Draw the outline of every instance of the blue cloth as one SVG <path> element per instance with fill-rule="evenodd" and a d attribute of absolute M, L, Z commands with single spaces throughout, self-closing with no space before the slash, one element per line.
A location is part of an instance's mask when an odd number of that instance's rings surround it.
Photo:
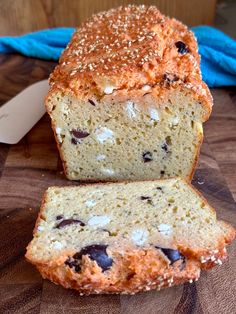
<path fill-rule="evenodd" d="M 201 68 L 203 79 L 210 87 L 229 86 L 236 86 L 236 41 L 231 38 L 222 32 L 212 27 L 206 26 L 198 26 L 191 29 L 195 33 L 199 46 L 199 52 L 201 56 Z"/>
<path fill-rule="evenodd" d="M 70 40 L 75 28 L 54 28 L 52 29 L 47 29 L 27 34 L 21 36 L 11 37 L 0 37 L 0 53 L 14 53 L 18 52 L 26 56 L 48 60 L 58 60 L 62 52 L 65 48 L 67 44 Z"/>
<path fill-rule="evenodd" d="M 207 26 L 199 26 L 191 28 L 197 38 L 199 45 L 199 51 L 201 55 L 201 68 L 203 76 L 203 80 L 211 87 L 236 85 L 236 41 L 215 28 Z M 33 57 L 48 60 L 58 60 L 62 52 L 70 40 L 75 28 L 55 28 L 53 29 L 48 29 L 16 37 L 0 37 L 0 53 L 15 53 L 17 52 L 29 57 Z"/>

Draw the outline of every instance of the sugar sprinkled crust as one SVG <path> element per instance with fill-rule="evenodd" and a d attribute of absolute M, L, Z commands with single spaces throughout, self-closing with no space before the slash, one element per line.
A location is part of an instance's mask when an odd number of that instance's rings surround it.
<path fill-rule="evenodd" d="M 97 14 L 88 19 L 74 34 L 71 41 L 62 55 L 59 63 L 50 78 L 52 90 L 59 89 L 70 92 L 80 97 L 96 94 L 101 97 L 105 94 L 110 94 L 115 91 L 126 90 L 138 90 L 142 88 L 151 88 L 161 95 L 164 88 L 175 88 L 179 86 L 192 92 L 205 108 L 205 120 L 210 116 L 212 102 L 212 98 L 207 87 L 202 81 L 199 64 L 200 60 L 197 50 L 197 43 L 193 33 L 177 20 L 168 18 L 161 14 L 155 6 L 142 6 L 129 5 Z"/>
<path fill-rule="evenodd" d="M 36 224 L 34 232 L 34 238 L 28 247 L 26 256 L 29 261 L 36 265 L 43 276 L 67 288 L 74 288 L 82 294 L 101 293 L 136 293 L 140 291 L 157 290 L 186 282 L 192 282 L 198 280 L 201 269 L 207 269 L 221 264 L 227 257 L 226 247 L 233 239 L 235 235 L 235 230 L 227 224 L 216 219 L 215 212 L 201 195 L 182 179 L 174 179 L 140 182 L 90 185 L 79 187 L 52 187 L 47 190 Z M 93 203 L 92 207 L 87 207 L 88 202 Z"/>

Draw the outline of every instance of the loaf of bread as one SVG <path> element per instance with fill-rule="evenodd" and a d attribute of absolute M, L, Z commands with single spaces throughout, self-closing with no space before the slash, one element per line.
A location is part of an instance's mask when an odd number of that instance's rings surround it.
<path fill-rule="evenodd" d="M 81 294 L 110 293 L 135 293 L 152 289 L 159 289 L 197 280 L 201 270 L 220 265 L 227 255 L 225 246 L 233 240 L 236 231 L 225 222 L 217 220 L 215 212 L 206 201 L 187 183 L 181 178 L 141 182 L 100 184 L 74 187 L 51 187 L 46 192 L 35 228 L 33 241 L 28 245 L 26 257 L 29 261 L 37 266 L 43 277 L 48 279 L 67 288 L 77 289 Z"/>
<path fill-rule="evenodd" d="M 46 108 L 51 118 L 52 124 L 66 176 L 73 180 L 99 181 L 141 180 L 179 176 L 191 180 L 196 165 L 203 136 L 202 123 L 208 119 L 212 106 L 212 98 L 208 88 L 201 78 L 197 43 L 193 33 L 177 20 L 166 17 L 159 12 L 155 6 L 131 6 L 121 7 L 95 15 L 77 29 L 50 78 L 51 87 L 46 100 Z"/>

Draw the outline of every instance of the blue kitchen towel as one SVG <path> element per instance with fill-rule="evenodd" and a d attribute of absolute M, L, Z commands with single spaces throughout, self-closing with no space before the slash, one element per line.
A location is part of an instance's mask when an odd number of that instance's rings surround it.
<path fill-rule="evenodd" d="M 201 68 L 203 76 L 203 80 L 211 87 L 236 85 L 236 41 L 215 28 L 207 26 L 199 26 L 191 28 L 197 38 L 199 46 L 199 51 L 201 55 Z M 70 40 L 75 28 L 54 28 L 52 29 L 47 29 L 20 36 L 12 37 L 0 37 L 0 53 L 15 53 L 17 52 L 29 57 L 33 57 L 48 60 L 58 60 L 62 52 Z"/>
<path fill-rule="evenodd" d="M 229 86 L 236 86 L 236 41 L 225 34 L 219 30 L 209 26 L 199 26 L 191 28 L 197 39 L 199 46 L 199 52 L 201 56 L 201 68 L 203 79 L 210 87 Z"/>
<path fill-rule="evenodd" d="M 21 36 L 9 37 L 0 37 L 0 53 L 14 53 L 18 52 L 26 56 L 48 60 L 58 60 L 62 52 L 70 40 L 72 35 L 75 30 L 74 28 L 54 28 L 52 29 L 47 29 L 27 34 Z"/>

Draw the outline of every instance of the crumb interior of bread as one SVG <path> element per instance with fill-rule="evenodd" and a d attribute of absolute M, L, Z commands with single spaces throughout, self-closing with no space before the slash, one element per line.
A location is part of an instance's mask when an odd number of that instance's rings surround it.
<path fill-rule="evenodd" d="M 217 222 L 215 213 L 204 200 L 183 181 L 179 179 L 167 179 L 169 180 L 109 184 L 91 185 L 82 187 L 54 188 L 49 188 L 44 206 L 30 250 L 34 259 L 46 260 L 64 250 L 76 252 L 89 245 L 96 244 L 107 244 L 110 248 L 115 247 L 119 250 L 127 246 L 142 247 L 163 247 L 176 249 L 180 246 L 184 246 L 193 250 L 201 249 L 208 250 L 217 248 L 218 242 L 226 232 L 221 224 Z M 66 220 L 70 220 L 69 224 L 59 227 Z"/>
<path fill-rule="evenodd" d="M 137 180 L 162 178 L 177 176 L 188 178 L 191 174 L 202 138 L 202 124 L 201 117 L 202 106 L 189 95 L 178 92 L 172 92 L 168 100 L 162 101 L 161 97 L 157 99 L 150 94 L 137 98 L 131 96 L 121 101 L 114 97 L 104 98 L 100 101 L 94 100 L 80 101 L 72 97 L 62 96 L 59 92 L 48 100 L 48 104 L 55 132 L 61 147 L 61 155 L 65 162 L 68 179 L 93 180 Z M 75 130 L 87 134 L 82 138 L 77 138 Z"/>

